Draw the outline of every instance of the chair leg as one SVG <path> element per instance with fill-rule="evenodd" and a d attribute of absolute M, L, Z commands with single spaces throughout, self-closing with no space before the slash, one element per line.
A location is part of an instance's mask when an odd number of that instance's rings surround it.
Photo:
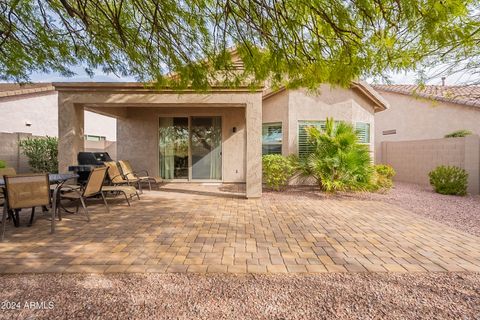
<path fill-rule="evenodd" d="M 86 215 L 88 223 L 90 220 L 89 215 L 87 207 L 85 203 L 85 201 L 83 197 L 80 198 L 80 199 L 82 206 L 84 210 L 85 215 Z"/>
<path fill-rule="evenodd" d="M 127 202 L 128 206 L 131 206 L 126 192 L 123 193 Z"/>
<path fill-rule="evenodd" d="M 8 209 L 7 212 L 8 221 L 9 220 L 11 220 L 16 228 L 17 225 L 16 218 L 14 212 L 14 210 L 10 209 Z"/>
<path fill-rule="evenodd" d="M 136 195 L 138 199 L 139 201 L 140 199 L 140 197 L 138 192 L 136 190 Z"/>
<path fill-rule="evenodd" d="M 103 192 L 100 192 L 104 203 L 106 208 L 107 212 L 109 212 L 109 208 L 105 197 Z"/>
<path fill-rule="evenodd" d="M 27 226 L 30 227 L 32 226 L 34 218 L 35 211 L 35 207 L 32 207 L 30 220 Z"/>
<path fill-rule="evenodd" d="M 3 241 L 4 239 L 5 229 L 7 213 L 8 212 L 6 203 L 5 203 L 3 208 L 2 223 L 2 231 L 0 241 Z"/>
<path fill-rule="evenodd" d="M 20 209 L 14 209 L 12 213 L 13 221 L 14 221 L 14 225 L 16 228 L 20 227 L 20 217 L 19 215 Z"/>
<path fill-rule="evenodd" d="M 149 187 L 149 191 L 152 191 L 152 188 L 150 179 L 147 180 Z"/>

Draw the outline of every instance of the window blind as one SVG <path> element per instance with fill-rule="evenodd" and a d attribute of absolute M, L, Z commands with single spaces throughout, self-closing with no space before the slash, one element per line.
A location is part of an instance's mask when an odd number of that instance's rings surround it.
<path fill-rule="evenodd" d="M 309 127 L 314 127 L 320 130 L 325 130 L 325 121 L 299 121 L 298 126 L 298 153 L 299 157 L 304 157 L 313 152 L 313 146 L 308 140 L 308 135 L 306 129 Z"/>

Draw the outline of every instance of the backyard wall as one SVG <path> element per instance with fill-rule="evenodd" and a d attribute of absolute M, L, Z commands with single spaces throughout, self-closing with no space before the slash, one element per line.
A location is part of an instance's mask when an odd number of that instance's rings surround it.
<path fill-rule="evenodd" d="M 390 104 L 389 109 L 375 114 L 375 120 L 376 162 L 379 162 L 381 158 L 380 146 L 383 141 L 407 141 L 431 139 L 441 139 L 447 134 L 457 130 L 465 129 L 470 131 L 475 134 L 480 135 L 480 108 L 433 100 L 419 98 L 412 96 L 389 92 L 379 91 L 382 95 Z"/>
<path fill-rule="evenodd" d="M 465 169 L 469 173 L 468 191 L 473 194 L 478 194 L 480 191 L 480 137 L 477 135 L 471 135 L 463 138 L 448 138 L 428 140 L 385 142 L 381 142 L 381 163 L 388 164 L 392 166 L 396 171 L 396 175 L 393 179 L 397 181 L 409 182 L 424 185 L 429 185 L 428 173 L 438 166 L 443 165 L 457 166 Z"/>
<path fill-rule="evenodd" d="M 8 167 L 13 167 L 19 173 L 28 173 L 32 171 L 28 163 L 28 158 L 22 154 L 21 150 L 18 145 L 18 141 L 31 137 L 38 137 L 40 136 L 35 136 L 30 133 L 18 133 L 20 132 L 10 133 L 0 132 L 0 160 L 6 161 Z M 85 141 L 85 150 L 95 152 L 108 152 L 111 157 L 116 160 L 116 142 L 112 141 Z"/>
<path fill-rule="evenodd" d="M 26 156 L 22 155 L 20 148 L 18 146 L 18 142 L 29 137 L 33 137 L 31 133 L 6 133 L 0 132 L 0 160 L 6 161 L 8 167 L 13 167 L 19 173 L 26 173 L 30 172 L 30 168 L 28 164 L 28 160 Z"/>

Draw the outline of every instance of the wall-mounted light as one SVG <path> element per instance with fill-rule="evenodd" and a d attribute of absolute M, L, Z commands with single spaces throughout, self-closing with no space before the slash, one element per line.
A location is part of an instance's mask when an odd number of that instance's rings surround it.
<path fill-rule="evenodd" d="M 237 129 L 236 127 L 233 127 L 232 130 L 233 133 L 236 133 Z"/>
<path fill-rule="evenodd" d="M 27 120 L 26 122 L 25 120 L 25 126 L 29 127 L 33 125 L 32 124 L 31 122 Z"/>

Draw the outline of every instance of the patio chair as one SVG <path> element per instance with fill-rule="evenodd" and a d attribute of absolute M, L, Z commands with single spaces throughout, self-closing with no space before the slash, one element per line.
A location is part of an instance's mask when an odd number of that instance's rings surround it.
<path fill-rule="evenodd" d="M 150 176 L 147 170 L 135 171 L 133 169 L 130 162 L 127 160 L 120 160 L 119 163 L 124 176 L 125 176 L 130 179 L 138 179 L 142 182 L 147 182 L 149 186 L 149 190 L 151 191 L 152 190 L 151 186 L 151 182 L 153 182 L 157 184 L 157 185 L 163 181 L 161 177 L 155 176 Z M 140 175 L 141 173 L 145 174 L 141 177 Z"/>
<path fill-rule="evenodd" d="M 142 192 L 141 183 L 139 179 L 136 178 L 132 179 L 122 175 L 118 166 L 116 162 L 114 161 L 108 161 L 104 163 L 107 167 L 108 169 L 107 173 L 109 178 L 111 182 L 114 186 L 119 186 L 126 185 L 128 186 L 135 185 L 135 183 L 138 187 L 141 194 Z"/>
<path fill-rule="evenodd" d="M 65 192 L 60 194 L 60 199 L 68 199 L 73 201 L 77 201 L 77 205 L 76 212 L 78 212 L 79 206 L 81 204 L 88 221 L 90 221 L 88 210 L 86 204 L 86 199 L 101 196 L 105 205 L 107 212 L 109 212 L 109 208 L 105 197 L 102 191 L 102 187 L 105 177 L 106 177 L 107 167 L 98 167 L 100 168 L 95 168 L 91 171 L 86 184 L 80 187 L 81 188 L 65 186 L 61 190 Z M 61 219 L 60 211 L 58 211 L 59 215 L 59 219 Z"/>
<path fill-rule="evenodd" d="M 14 176 L 17 174 L 15 169 L 10 167 L 6 167 L 8 168 L 0 168 L 0 177 L 2 177 L 2 178 L 6 175 L 10 176 Z M 4 203 L 4 196 L 3 191 L 2 193 L 0 189 L 0 205 L 1 207 Z"/>
<path fill-rule="evenodd" d="M 135 195 L 140 201 L 140 197 L 138 193 L 136 188 L 132 186 L 102 186 L 102 192 L 107 193 L 111 193 L 115 196 L 119 194 L 123 194 L 127 202 L 128 206 L 132 206 L 130 205 L 130 201 L 129 199 L 133 198 Z"/>
<path fill-rule="evenodd" d="M 35 207 L 47 207 L 50 203 L 49 181 L 48 174 L 30 174 L 26 175 L 4 175 L 5 189 L 5 200 L 2 219 L 2 233 L 1 238 L 3 241 L 4 237 L 7 214 L 17 215 L 17 222 L 19 217 L 18 212 L 24 208 L 31 208 L 31 216 L 28 226 L 33 225 L 35 211 Z M 12 215 L 14 222 L 15 224 L 15 219 Z"/>

